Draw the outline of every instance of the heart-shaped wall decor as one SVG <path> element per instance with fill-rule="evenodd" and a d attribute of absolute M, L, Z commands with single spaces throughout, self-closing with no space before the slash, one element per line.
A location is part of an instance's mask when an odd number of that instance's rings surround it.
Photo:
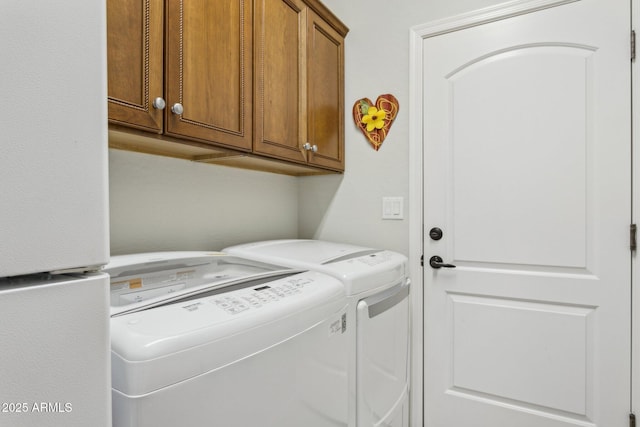
<path fill-rule="evenodd" d="M 392 94 L 384 94 L 377 97 L 375 105 L 367 98 L 363 98 L 357 101 L 353 107 L 353 116 L 355 124 L 362 132 L 372 145 L 375 150 L 378 151 L 389 131 L 397 115 L 399 108 L 398 100 Z"/>

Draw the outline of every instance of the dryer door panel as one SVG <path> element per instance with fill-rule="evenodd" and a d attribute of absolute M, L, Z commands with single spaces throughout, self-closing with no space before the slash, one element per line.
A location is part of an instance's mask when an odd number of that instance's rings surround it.
<path fill-rule="evenodd" d="M 357 394 L 358 398 L 357 411 L 358 427 L 366 427 L 383 425 L 393 427 L 408 427 L 408 378 L 409 336 L 409 284 L 401 283 L 385 291 L 360 301 L 357 306 Z"/>

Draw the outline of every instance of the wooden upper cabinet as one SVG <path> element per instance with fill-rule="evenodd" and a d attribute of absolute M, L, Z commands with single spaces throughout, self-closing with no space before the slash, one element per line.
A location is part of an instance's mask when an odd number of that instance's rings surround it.
<path fill-rule="evenodd" d="M 283 159 L 310 164 L 340 171 L 344 170 L 344 53 L 343 49 L 344 37 L 309 7 L 308 1 L 296 0 L 256 0 L 255 15 L 255 110 L 254 123 L 255 127 L 254 152 Z"/>
<path fill-rule="evenodd" d="M 282 170 L 282 159 L 294 174 L 310 174 L 344 170 L 344 39 L 348 30 L 319 0 L 107 0 L 108 60 L 108 96 L 110 131 L 110 143 L 112 147 L 210 162 L 217 162 L 267 170 L 271 168 L 255 165 L 266 162 L 279 165 L 273 170 Z M 237 154 L 246 160 L 240 163 Z"/>
<path fill-rule="evenodd" d="M 164 0 L 108 0 L 108 45 L 109 119 L 113 123 L 208 143 L 249 151 L 252 146 L 252 0 L 215 1 L 201 0 L 166 0 L 166 6 Z M 161 98 L 167 106 L 164 110 L 154 107 L 155 98 Z"/>
<path fill-rule="evenodd" d="M 152 106 L 156 97 L 164 98 L 163 79 L 163 59 L 164 9 L 163 0 L 107 0 L 107 23 L 108 27 L 107 38 L 108 60 L 108 113 L 110 122 L 138 128 L 157 133 L 163 132 L 163 111 Z"/>
<path fill-rule="evenodd" d="M 314 148 L 309 151 L 308 163 L 337 170 L 344 170 L 344 36 L 340 34 L 324 20 L 315 13 L 309 10 L 307 44 L 307 142 Z"/>
<path fill-rule="evenodd" d="M 252 0 L 167 0 L 166 73 L 165 77 L 167 108 L 166 135 L 183 136 L 249 150 L 252 146 Z M 182 105 L 182 113 L 176 113 L 176 104 Z"/>

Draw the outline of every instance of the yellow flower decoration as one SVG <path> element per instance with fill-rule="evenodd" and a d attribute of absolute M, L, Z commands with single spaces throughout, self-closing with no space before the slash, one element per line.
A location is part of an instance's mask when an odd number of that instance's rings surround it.
<path fill-rule="evenodd" d="M 384 122 L 386 115 L 385 110 L 379 110 L 374 106 L 370 106 L 367 111 L 366 115 L 363 116 L 361 121 L 367 125 L 366 128 L 367 132 L 371 132 L 375 129 L 382 129 L 384 126 Z"/>

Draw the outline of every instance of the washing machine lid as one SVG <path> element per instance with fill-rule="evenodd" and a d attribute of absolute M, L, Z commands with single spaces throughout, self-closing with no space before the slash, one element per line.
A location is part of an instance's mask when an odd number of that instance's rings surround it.
<path fill-rule="evenodd" d="M 282 240 L 274 240 L 254 242 L 235 246 L 222 250 L 228 253 L 244 253 L 252 255 L 258 255 L 267 259 L 272 259 L 276 260 L 293 258 L 297 261 L 311 265 L 317 265 L 328 264 L 339 261 L 379 252 L 379 249 L 364 247 L 342 243 L 318 240 L 304 239 L 286 239 Z"/>
<path fill-rule="evenodd" d="M 347 295 L 356 295 L 375 291 L 398 284 L 401 280 L 406 280 L 406 266 L 407 260 L 405 256 L 396 252 L 370 248 L 335 242 L 316 240 L 273 240 L 250 243 L 229 247 L 222 251 L 226 253 L 265 262 L 285 265 L 293 268 L 310 269 L 323 272 L 339 279 L 343 282 Z"/>
<path fill-rule="evenodd" d="M 249 282 L 256 284 L 279 277 L 283 277 L 300 272 L 291 268 L 233 256 L 220 252 L 176 251 L 172 252 L 153 252 L 115 256 L 111 257 L 110 263 L 105 266 L 104 271 L 110 275 L 111 316 L 116 316 L 147 309 L 178 299 L 208 291 L 212 289 L 236 285 Z"/>
<path fill-rule="evenodd" d="M 336 279 L 318 272 L 307 271 L 282 278 L 276 278 L 256 286 L 225 287 L 211 290 L 207 293 L 172 301 L 162 305 L 136 312 L 111 317 L 112 387 L 125 395 L 134 396 L 146 394 L 224 367 L 240 359 L 260 352 L 304 332 L 326 320 L 326 338 L 330 339 L 346 332 L 346 314 L 347 300 L 342 283 Z"/>

